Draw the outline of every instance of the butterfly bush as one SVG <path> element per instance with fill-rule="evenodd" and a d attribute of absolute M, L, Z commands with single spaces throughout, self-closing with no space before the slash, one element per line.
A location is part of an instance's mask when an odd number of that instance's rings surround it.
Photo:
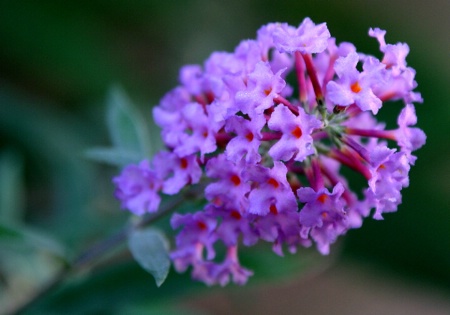
<path fill-rule="evenodd" d="M 415 92 L 414 69 L 407 66 L 405 59 L 409 51 L 407 43 L 385 44 L 385 30 L 370 28 L 369 35 L 378 41 L 382 59 L 357 52 L 353 44 L 346 42 L 337 44 L 324 23 L 317 25 L 307 18 L 297 27 L 282 23 L 270 23 L 258 29 L 256 40 L 243 40 L 233 52 L 214 52 L 202 65 L 186 65 L 180 71 L 180 84 L 165 95 L 153 111 L 154 120 L 161 127 L 165 150 L 137 165 L 129 165 L 113 180 L 116 186 L 116 196 L 125 208 L 137 215 L 158 211 L 162 194 L 173 195 L 195 184 L 204 183 L 204 208 L 192 213 L 172 215 L 171 226 L 179 232 L 170 256 L 177 271 L 182 272 L 192 267 L 192 277 L 207 284 L 246 283 L 252 272 L 240 265 L 237 249 L 242 245 L 252 246 L 261 240 L 272 243 L 274 252 L 283 256 L 283 249 L 293 253 L 300 247 L 315 245 L 320 253 L 328 254 L 332 243 L 350 229 L 360 227 L 365 216 L 382 219 L 384 213 L 395 212 L 402 200 L 401 190 L 409 185 L 408 172 L 417 159 L 412 152 L 424 145 L 426 137 L 423 131 L 415 127 L 417 119 L 413 102 L 423 102 L 420 94 Z M 384 124 L 377 121 L 376 116 L 387 101 L 403 101 L 404 106 L 399 112 L 396 129 L 386 129 Z M 367 180 L 367 187 L 355 193 L 341 173 L 341 168 L 350 168 Z M 215 250 L 220 243 L 226 248 L 225 257 L 218 262 Z"/>

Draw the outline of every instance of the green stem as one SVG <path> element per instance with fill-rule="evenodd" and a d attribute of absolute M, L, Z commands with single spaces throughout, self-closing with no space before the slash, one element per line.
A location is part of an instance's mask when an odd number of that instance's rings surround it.
<path fill-rule="evenodd" d="M 197 196 L 203 187 L 197 187 L 187 191 L 186 193 L 173 198 L 169 201 L 163 204 L 157 212 L 144 216 L 137 222 L 128 224 L 118 231 L 86 249 L 76 256 L 72 263 L 66 264 L 44 285 L 27 299 L 19 305 L 12 309 L 10 315 L 18 315 L 23 313 L 33 305 L 37 303 L 41 298 L 57 288 L 71 275 L 94 263 L 100 258 L 110 252 L 125 241 L 132 230 L 147 226 L 175 210 L 175 208 L 188 199 L 191 199 Z"/>

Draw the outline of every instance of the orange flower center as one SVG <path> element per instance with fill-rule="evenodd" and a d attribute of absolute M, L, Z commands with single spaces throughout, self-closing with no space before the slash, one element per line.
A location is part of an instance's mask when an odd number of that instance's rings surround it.
<path fill-rule="evenodd" d="M 299 139 L 302 135 L 302 131 L 300 127 L 299 126 L 295 126 L 297 127 L 290 133 L 296 138 Z"/>
<path fill-rule="evenodd" d="M 324 194 L 322 194 L 316 199 L 323 204 L 324 202 L 325 204 L 325 201 L 329 198 L 328 195 Z"/>
<path fill-rule="evenodd" d="M 273 178 L 269 178 L 267 182 L 267 183 L 271 185 L 275 188 L 278 188 L 279 187 L 279 183 L 274 179 Z"/>
<path fill-rule="evenodd" d="M 358 82 L 356 82 L 352 84 L 351 87 L 352 92 L 357 93 L 359 93 L 362 89 Z"/>
<path fill-rule="evenodd" d="M 212 201 L 213 204 L 217 206 L 218 206 L 218 207 L 223 205 L 223 200 L 219 197 L 215 197 Z"/>
<path fill-rule="evenodd" d="M 241 181 L 239 177 L 240 176 L 238 176 L 234 174 L 230 177 L 231 182 L 236 186 L 240 185 Z"/>
<path fill-rule="evenodd" d="M 197 224 L 198 228 L 201 230 L 205 230 L 207 229 L 207 225 L 202 221 L 198 221 Z"/>
<path fill-rule="evenodd" d="M 188 163 L 186 159 L 185 158 L 181 158 L 180 161 L 180 165 L 181 169 L 186 169 L 188 167 Z"/>
<path fill-rule="evenodd" d="M 278 213 L 277 207 L 273 204 L 272 204 L 269 209 L 272 214 L 277 215 Z"/>
<path fill-rule="evenodd" d="M 240 220 L 242 217 L 240 213 L 236 210 L 232 210 L 230 214 L 232 218 L 237 219 L 235 220 Z"/>

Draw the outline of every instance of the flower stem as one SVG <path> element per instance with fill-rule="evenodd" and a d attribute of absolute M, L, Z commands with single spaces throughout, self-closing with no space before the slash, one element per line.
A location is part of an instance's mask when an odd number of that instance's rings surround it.
<path fill-rule="evenodd" d="M 319 103 L 323 102 L 323 95 L 321 86 L 319 82 L 315 68 L 313 63 L 312 56 L 309 54 L 302 54 L 303 59 L 304 59 L 307 71 L 313 87 L 318 103 Z"/>
<path fill-rule="evenodd" d="M 292 112 L 297 116 L 299 115 L 299 111 L 297 107 L 293 105 L 293 104 L 283 97 L 279 95 L 278 96 L 274 98 L 274 102 L 282 104 L 288 107 L 291 111 Z"/>
<path fill-rule="evenodd" d="M 298 82 L 299 94 L 300 103 L 305 104 L 307 103 L 307 90 L 306 86 L 305 73 L 304 74 L 305 68 L 304 62 L 303 60 L 300 52 L 295 52 L 295 68 Z"/>
<path fill-rule="evenodd" d="M 17 315 L 21 314 L 37 303 L 40 299 L 56 289 L 72 275 L 90 266 L 119 246 L 125 241 L 132 230 L 145 227 L 156 221 L 166 215 L 174 211 L 177 207 L 188 199 L 192 199 L 202 191 L 199 187 L 195 187 L 184 194 L 172 199 L 161 206 L 158 212 L 144 216 L 136 223 L 129 223 L 118 231 L 108 236 L 102 240 L 89 247 L 76 256 L 71 263 L 64 264 L 60 270 L 45 284 L 31 295 L 19 305 L 12 309 L 10 315 Z"/>
<path fill-rule="evenodd" d="M 382 138 L 391 140 L 395 140 L 395 136 L 394 131 L 388 130 L 374 130 L 376 129 L 370 130 L 366 129 L 350 128 L 345 128 L 344 132 L 350 135 L 355 135 L 365 137 L 369 137 Z"/>

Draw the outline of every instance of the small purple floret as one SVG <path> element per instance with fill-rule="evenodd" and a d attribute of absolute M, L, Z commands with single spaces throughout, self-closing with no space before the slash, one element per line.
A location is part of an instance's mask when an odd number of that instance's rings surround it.
<path fill-rule="evenodd" d="M 142 215 L 148 212 L 154 212 L 158 209 L 161 199 L 158 193 L 162 185 L 162 180 L 158 178 L 156 173 L 150 169 L 149 161 L 145 160 L 136 165 L 130 165 L 125 168 L 120 175 L 114 178 L 113 181 L 116 186 L 115 197 L 122 201 L 122 208 L 127 209 L 136 215 Z"/>

